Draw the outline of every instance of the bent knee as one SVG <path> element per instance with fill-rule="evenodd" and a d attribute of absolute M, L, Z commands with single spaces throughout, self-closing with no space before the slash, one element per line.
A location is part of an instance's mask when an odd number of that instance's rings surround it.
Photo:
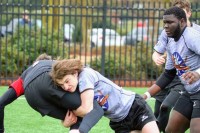
<path fill-rule="evenodd" d="M 171 108 L 170 107 L 165 105 L 161 105 L 160 110 L 163 111 L 169 111 Z"/>

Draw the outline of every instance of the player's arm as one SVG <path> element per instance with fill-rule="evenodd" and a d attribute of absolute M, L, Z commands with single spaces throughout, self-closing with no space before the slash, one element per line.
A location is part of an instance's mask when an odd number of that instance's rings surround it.
<path fill-rule="evenodd" d="M 83 119 L 79 128 L 79 131 L 82 133 L 88 133 L 93 126 L 101 119 L 104 114 L 104 112 L 102 108 L 97 102 L 98 101 L 94 101 L 93 104 L 93 110 L 92 110 L 87 114 L 83 117 Z"/>
<path fill-rule="evenodd" d="M 152 58 L 156 65 L 160 66 L 161 65 L 165 63 L 166 59 L 166 54 L 162 54 L 157 52 L 158 51 L 154 51 L 153 55 L 152 53 Z"/>
<path fill-rule="evenodd" d="M 81 106 L 77 109 L 74 111 L 73 112 L 78 116 L 84 117 L 83 118 L 83 119 L 79 127 L 79 131 L 82 133 L 86 133 L 89 132 L 89 131 L 101 118 L 104 114 L 104 112 L 103 110 L 96 101 L 92 100 L 94 99 L 94 93 L 93 89 L 89 89 L 85 90 L 85 91 L 81 93 Z"/>
<path fill-rule="evenodd" d="M 73 111 L 76 115 L 82 117 L 86 115 L 88 113 L 93 109 L 93 104 L 94 94 L 94 90 L 92 89 L 87 89 L 81 93 L 81 106 L 77 109 Z"/>
<path fill-rule="evenodd" d="M 187 83 L 188 81 L 188 84 L 191 84 L 195 82 L 200 79 L 200 68 L 195 71 L 188 71 L 181 76 Z"/>
<path fill-rule="evenodd" d="M 94 107 L 93 105 L 93 110 L 92 110 L 87 114 L 84 116 L 80 124 L 80 121 L 77 121 L 77 123 L 73 125 L 70 129 L 70 133 L 78 132 L 83 133 L 88 133 L 95 124 L 101 119 L 104 114 L 104 112 L 100 105 L 97 103 L 98 102 L 94 100 L 93 103 Z M 66 123 L 64 123 L 65 121 L 62 123 L 67 124 L 71 123 L 69 121 L 69 120 L 66 120 Z M 74 117 L 73 120 L 75 120 Z"/>
<path fill-rule="evenodd" d="M 156 95 L 161 89 L 166 87 L 170 82 L 171 84 L 171 82 L 174 78 L 176 74 L 176 69 L 173 69 L 169 70 L 165 70 L 165 72 L 161 74 L 161 76 L 157 79 L 156 83 L 151 86 L 148 90 L 148 91 L 144 93 L 143 97 L 144 99 L 148 99 L 152 96 Z"/>
<path fill-rule="evenodd" d="M 158 66 L 164 64 L 166 60 L 165 61 L 166 55 L 165 56 L 166 48 L 168 41 L 169 41 L 166 33 L 165 30 L 163 30 L 160 35 L 157 43 L 154 47 L 154 51 L 155 50 L 153 54 L 152 53 L 152 58 L 153 60 Z"/>

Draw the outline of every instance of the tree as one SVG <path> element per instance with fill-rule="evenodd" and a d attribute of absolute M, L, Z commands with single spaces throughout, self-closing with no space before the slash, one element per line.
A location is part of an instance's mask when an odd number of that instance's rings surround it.
<path fill-rule="evenodd" d="M 89 28 L 90 30 L 92 26 L 91 23 L 91 19 L 86 17 L 88 14 L 91 14 L 91 10 L 86 8 L 87 6 L 91 5 L 91 0 L 78 0 L 77 3 L 81 8 L 79 8 L 78 13 L 78 15 L 79 13 L 81 17 L 82 15 L 81 20 L 81 30 L 83 39 L 82 42 L 84 49 L 85 47 L 85 52 L 89 52 L 90 46 L 90 41 L 87 40 L 89 40 L 89 36 L 87 36 L 87 32 Z"/>
<path fill-rule="evenodd" d="M 57 32 L 61 29 L 59 28 L 64 26 L 62 26 L 63 24 L 63 15 L 62 17 L 63 12 L 63 8 L 60 7 L 64 5 L 64 0 L 42 0 L 42 4 L 45 5 L 49 5 L 48 10 L 47 7 L 43 6 L 42 11 L 42 23 L 43 25 L 48 27 L 48 31 L 52 31 Z"/>

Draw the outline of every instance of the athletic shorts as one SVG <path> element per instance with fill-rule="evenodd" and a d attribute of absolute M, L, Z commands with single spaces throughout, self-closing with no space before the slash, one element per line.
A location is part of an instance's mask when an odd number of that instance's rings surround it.
<path fill-rule="evenodd" d="M 137 93 L 136 96 L 131 108 L 129 112 L 129 113 L 125 119 L 119 122 L 114 122 L 110 121 L 110 127 L 117 133 L 126 133 L 135 130 L 142 130 L 143 126 L 149 122 L 154 121 L 156 121 L 156 119 L 151 109 L 144 99 L 140 96 Z"/>
<path fill-rule="evenodd" d="M 196 92 L 198 93 L 192 94 L 190 96 L 191 101 L 192 99 L 193 107 L 192 114 L 191 118 L 200 118 L 200 91 Z"/>
<path fill-rule="evenodd" d="M 180 113 L 184 116 L 189 120 L 191 119 L 192 112 L 193 106 L 193 104 L 191 100 L 190 101 L 190 96 L 188 92 L 186 91 L 183 92 L 183 93 L 179 98 L 176 103 L 174 107 L 174 111 L 175 110 Z"/>
<path fill-rule="evenodd" d="M 176 85 L 173 87 L 171 89 L 169 93 L 164 100 L 162 104 L 163 105 L 167 106 L 168 107 L 172 107 L 170 108 L 174 107 L 175 104 L 181 95 L 185 92 L 184 87 L 183 85 L 178 85 L 180 84 Z"/>
<path fill-rule="evenodd" d="M 160 102 L 164 102 L 162 101 L 166 100 L 164 99 L 168 97 L 168 94 L 170 94 L 172 90 L 172 94 L 175 92 L 179 93 L 183 93 L 181 92 L 184 91 L 184 87 L 180 80 L 178 76 L 175 76 L 175 77 L 171 83 L 165 88 L 161 90 L 158 94 L 153 97 Z M 175 100 L 171 100 L 172 102 Z M 170 100 L 169 98 L 168 100 Z"/>
<path fill-rule="evenodd" d="M 169 92 L 170 91 L 166 89 L 162 89 L 161 91 L 154 96 L 153 97 L 158 101 L 162 103 L 168 94 Z"/>

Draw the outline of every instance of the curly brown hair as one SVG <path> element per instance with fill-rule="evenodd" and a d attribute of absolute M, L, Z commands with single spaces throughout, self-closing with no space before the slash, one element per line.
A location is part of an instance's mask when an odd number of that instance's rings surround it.
<path fill-rule="evenodd" d="M 54 82 L 57 83 L 57 80 L 60 80 L 67 75 L 71 74 L 75 74 L 76 72 L 80 73 L 82 71 L 83 67 L 83 66 L 82 62 L 78 59 L 63 59 L 59 60 L 56 60 L 52 67 L 52 69 L 50 73 L 51 76 Z"/>
<path fill-rule="evenodd" d="M 42 60 L 52 60 L 52 57 L 51 56 L 46 54 L 47 53 L 42 53 L 44 54 L 41 54 L 37 57 L 35 61 Z"/>
<path fill-rule="evenodd" d="M 191 4 L 189 0 L 173 0 L 172 3 L 173 6 L 178 6 L 179 8 L 186 9 L 187 12 L 191 12 Z"/>

